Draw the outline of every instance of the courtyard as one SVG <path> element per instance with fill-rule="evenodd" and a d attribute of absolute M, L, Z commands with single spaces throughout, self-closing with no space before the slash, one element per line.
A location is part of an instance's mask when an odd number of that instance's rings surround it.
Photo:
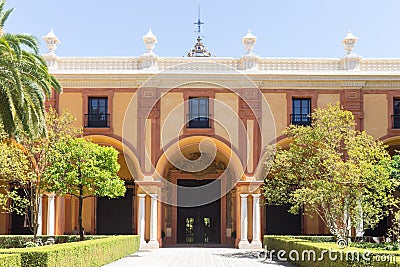
<path fill-rule="evenodd" d="M 240 250 L 233 248 L 200 248 L 192 247 L 190 248 L 163 248 L 155 250 L 140 250 L 117 261 L 104 266 L 109 267 L 136 266 L 166 266 L 171 267 L 175 266 L 179 267 L 186 266 L 213 266 L 217 267 L 228 266 L 247 266 L 251 267 L 262 266 L 293 266 L 288 263 L 268 260 L 259 259 L 257 250 Z"/>

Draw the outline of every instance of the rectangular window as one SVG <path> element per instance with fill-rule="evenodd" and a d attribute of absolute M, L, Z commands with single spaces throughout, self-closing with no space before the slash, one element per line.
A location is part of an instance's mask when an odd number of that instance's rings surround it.
<path fill-rule="evenodd" d="M 109 124 L 108 103 L 108 98 L 106 97 L 89 97 L 88 100 L 88 114 L 85 115 L 86 119 L 85 127 L 110 127 Z"/>
<path fill-rule="evenodd" d="M 292 101 L 292 109 L 291 120 L 291 124 L 295 125 L 306 126 L 310 126 L 311 124 L 311 116 L 310 118 L 311 110 L 311 99 L 309 98 L 293 98 Z"/>
<path fill-rule="evenodd" d="M 189 105 L 188 124 L 188 128 L 210 128 L 209 111 L 209 99 L 205 97 L 195 97 L 193 98 L 189 98 Z"/>
<path fill-rule="evenodd" d="M 400 129 L 400 98 L 394 98 L 393 101 L 393 107 L 392 124 L 392 128 L 396 129 Z"/>

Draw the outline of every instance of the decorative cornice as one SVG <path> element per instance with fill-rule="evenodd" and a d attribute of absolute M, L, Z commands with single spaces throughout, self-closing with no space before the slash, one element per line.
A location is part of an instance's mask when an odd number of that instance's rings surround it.
<path fill-rule="evenodd" d="M 101 74 L 112 73 L 155 73 L 159 71 L 171 70 L 180 72 L 189 71 L 203 71 L 208 73 L 225 72 L 228 70 L 235 71 L 244 70 L 243 65 L 243 58 L 204 57 L 200 58 L 168 57 L 154 57 L 156 69 L 148 69 L 144 68 L 142 63 L 143 57 L 58 57 L 54 59 L 52 71 L 55 74 L 60 73 L 97 73 Z M 359 65 L 356 71 L 347 69 L 344 64 L 343 59 L 333 58 L 257 58 L 257 65 L 245 71 L 247 73 L 283 73 L 287 72 L 291 73 L 302 72 L 332 73 L 337 72 L 359 74 L 371 72 L 375 73 L 400 72 L 400 59 L 358 59 Z"/>
<path fill-rule="evenodd" d="M 239 73 L 226 75 L 220 74 L 209 74 L 192 72 L 188 73 L 173 74 L 169 73 L 161 73 L 155 76 L 148 74 L 79 74 L 54 74 L 64 88 L 129 88 L 136 89 L 142 86 L 163 89 L 180 88 L 203 89 L 204 87 L 221 89 L 222 88 L 235 90 L 244 88 L 275 89 L 322 89 L 326 88 L 333 89 L 356 88 L 381 89 L 385 89 L 389 88 L 396 89 L 400 87 L 400 74 L 391 74 L 379 75 L 355 73 L 337 74 L 312 74 L 305 75 L 296 73 L 268 74 L 263 73 L 243 75 Z"/>
<path fill-rule="evenodd" d="M 314 81 L 305 82 L 299 81 L 255 81 L 256 87 L 262 90 L 275 89 L 317 89 L 335 89 L 339 90 L 347 88 L 382 89 L 400 89 L 400 81 L 390 81 L 392 80 L 377 82 L 363 82 L 364 86 L 357 82 L 354 83 L 339 81 L 322 82 Z M 61 79 L 59 80 L 63 88 L 79 89 L 84 88 L 90 89 L 99 88 L 108 88 L 112 89 L 127 88 L 125 89 L 132 88 L 132 91 L 142 86 L 143 82 L 135 80 L 125 81 L 102 80 L 98 81 L 94 80 L 69 80 Z M 165 82 L 163 83 L 146 83 L 146 85 L 162 89 L 166 89 L 175 88 L 175 82 Z M 226 87 L 235 90 L 245 88 L 238 83 L 233 81 L 231 82 L 223 81 Z M 205 86 L 193 85 L 183 85 L 178 88 L 202 89 Z M 223 89 L 225 87 L 208 85 L 206 86 L 209 88 Z"/>

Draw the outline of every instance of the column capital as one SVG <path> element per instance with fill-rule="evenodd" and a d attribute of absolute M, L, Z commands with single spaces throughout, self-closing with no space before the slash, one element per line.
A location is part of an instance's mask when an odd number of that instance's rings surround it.
<path fill-rule="evenodd" d="M 240 196 L 243 200 L 243 198 L 248 198 L 246 197 L 250 194 L 240 194 Z"/>
<path fill-rule="evenodd" d="M 53 198 L 57 195 L 54 193 L 46 193 L 48 194 L 44 194 L 42 195 L 47 195 L 49 199 L 50 198 Z"/>
<path fill-rule="evenodd" d="M 152 199 L 157 199 L 158 198 L 158 194 L 149 194 Z"/>
<path fill-rule="evenodd" d="M 146 196 L 146 194 L 138 194 L 136 195 L 140 198 L 145 198 Z"/>
<path fill-rule="evenodd" d="M 252 198 L 260 198 L 261 194 L 250 194 L 254 197 Z"/>

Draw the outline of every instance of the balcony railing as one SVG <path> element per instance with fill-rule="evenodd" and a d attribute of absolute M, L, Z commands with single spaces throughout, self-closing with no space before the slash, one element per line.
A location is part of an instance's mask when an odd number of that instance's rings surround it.
<path fill-rule="evenodd" d="M 110 126 L 110 114 L 85 114 L 84 117 L 84 127 L 87 128 L 109 128 Z"/>
<path fill-rule="evenodd" d="M 392 130 L 393 129 L 400 129 L 400 114 L 398 115 L 391 115 Z"/>
<path fill-rule="evenodd" d="M 187 114 L 187 122 L 186 127 L 189 128 L 211 128 L 211 114 Z"/>
<path fill-rule="evenodd" d="M 291 114 L 290 116 L 291 124 L 301 126 L 311 126 L 311 118 L 309 114 Z"/>

